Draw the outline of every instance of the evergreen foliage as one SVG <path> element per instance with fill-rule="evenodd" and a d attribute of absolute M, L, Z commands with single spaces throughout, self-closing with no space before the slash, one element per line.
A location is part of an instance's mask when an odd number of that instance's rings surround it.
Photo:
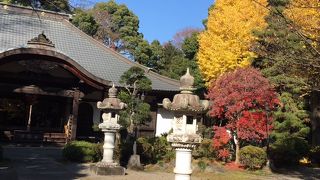
<path fill-rule="evenodd" d="M 268 26 L 264 31 L 256 32 L 258 38 L 257 44 L 253 46 L 258 57 L 254 63 L 255 66 L 261 68 L 264 75 L 270 79 L 270 80 L 276 87 L 279 92 L 288 92 L 298 96 L 309 92 L 311 88 L 318 84 L 317 80 L 314 80 L 314 76 L 318 73 L 315 67 L 316 64 L 314 55 L 310 51 L 306 43 L 299 35 L 296 30 L 292 28 L 290 24 L 288 24 L 288 20 L 283 14 L 285 7 L 287 1 L 273 0 L 270 13 L 267 18 Z"/>
<path fill-rule="evenodd" d="M 304 156 L 306 156 L 308 151 L 308 143 L 306 139 L 311 129 L 306 125 L 309 120 L 307 111 L 305 110 L 304 105 L 301 101 L 295 101 L 290 93 L 285 92 L 280 95 L 280 99 L 282 103 L 282 107 L 274 113 L 274 129 L 270 137 L 272 141 L 271 148 L 271 154 L 270 158 L 273 159 L 276 165 L 284 165 L 287 163 L 298 163 L 298 160 Z"/>
<path fill-rule="evenodd" d="M 319 57 L 320 55 L 320 27 L 319 29 L 320 23 L 320 4 L 318 0 L 291 0 L 290 2 L 284 11 L 284 15 L 286 15 L 290 21 L 291 25 L 299 35 L 306 43 L 309 49 Z"/>
<path fill-rule="evenodd" d="M 200 71 L 196 62 L 195 52 L 197 51 L 197 37 L 192 37 L 197 35 L 195 33 L 194 35 L 189 38 L 186 38 L 183 42 L 182 46 L 183 50 L 179 49 L 176 47 L 170 42 L 166 43 L 162 48 L 162 52 L 157 64 L 157 68 L 156 68 L 161 75 L 167 76 L 174 79 L 178 79 L 183 75 L 184 75 L 186 69 L 189 67 L 195 79 L 195 88 L 200 89 L 204 88 L 204 84 L 203 79 L 200 73 Z M 189 53 L 188 56 L 184 53 Z"/>
<path fill-rule="evenodd" d="M 138 43 L 138 38 L 140 34 L 138 31 L 139 25 L 139 21 L 138 17 L 123 4 L 118 5 L 115 1 L 111 0 L 112 1 L 97 3 L 90 11 L 94 17 L 99 26 L 95 35 L 95 37 L 104 43 L 109 47 L 115 49 L 120 52 L 123 51 L 128 51 L 133 53 L 134 47 L 136 47 Z"/>
<path fill-rule="evenodd" d="M 83 10 L 75 10 L 76 14 L 72 21 L 78 28 L 102 42 L 107 46 L 114 49 L 119 52 L 137 62 L 148 67 L 162 75 L 175 79 L 179 79 L 184 74 L 185 70 L 189 67 L 194 75 L 196 88 L 200 89 L 204 89 L 204 83 L 198 67 L 196 63 L 196 54 L 198 50 L 198 42 L 197 38 L 199 29 L 187 29 L 184 31 L 176 33 L 183 35 L 180 38 L 181 49 L 177 47 L 171 42 L 161 45 L 159 41 L 155 40 L 150 43 L 143 39 L 143 35 L 138 32 L 139 22 L 138 17 L 131 12 L 125 5 L 118 4 L 112 0 L 105 3 L 98 3 L 91 9 L 85 11 Z"/>
<path fill-rule="evenodd" d="M 135 67 L 132 67 L 122 75 L 120 79 L 120 83 L 124 84 L 126 91 L 122 90 L 119 94 L 118 97 L 129 106 L 120 112 L 120 118 L 119 120 L 121 125 L 128 128 L 128 132 L 133 133 L 136 126 L 144 123 L 151 120 L 150 113 L 150 105 L 144 102 L 143 96 L 147 91 L 151 90 L 151 85 L 152 83 L 150 79 L 145 76 L 143 68 Z"/>
<path fill-rule="evenodd" d="M 179 49 L 174 46 L 171 42 L 170 42 L 163 46 L 163 57 L 159 62 L 159 70 L 160 74 L 176 79 L 179 79 L 184 73 L 188 66 L 189 68 L 189 63 L 188 59 L 185 58 L 183 52 Z"/>
<path fill-rule="evenodd" d="M 81 30 L 87 34 L 91 36 L 94 36 L 96 33 L 99 26 L 92 15 L 80 9 L 76 9 L 78 10 L 75 10 L 75 15 L 72 20 L 72 23 L 76 26 Z"/>
<path fill-rule="evenodd" d="M 295 26 L 287 15 L 289 13 L 288 9 L 295 0 L 290 1 L 286 0 L 269 0 L 269 5 L 270 13 L 266 19 L 268 25 L 265 30 L 255 32 L 258 38 L 257 43 L 253 48 L 258 56 L 253 64 L 262 69 L 262 73 L 271 81 L 280 95 L 280 99 L 282 103 L 282 107 L 274 113 L 274 130 L 271 136 L 272 140 L 271 151 L 271 158 L 276 164 L 297 163 L 299 159 L 307 153 L 308 147 L 306 137 L 308 136 L 310 129 L 308 126 L 309 122 L 309 113 L 305 104 L 304 96 L 310 93 L 312 89 L 318 86 L 318 80 L 315 79 L 320 71 L 317 67 L 319 63 L 312 48 L 300 33 L 300 30 Z"/>

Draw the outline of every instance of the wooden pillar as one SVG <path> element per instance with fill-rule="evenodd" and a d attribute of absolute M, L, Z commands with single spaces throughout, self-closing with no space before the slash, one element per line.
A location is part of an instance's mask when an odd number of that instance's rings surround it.
<path fill-rule="evenodd" d="M 78 114 L 79 102 L 80 96 L 80 92 L 77 88 L 74 92 L 73 100 L 72 111 L 73 118 L 72 121 L 72 127 L 71 136 L 71 140 L 75 140 L 76 138 L 77 122 Z"/>

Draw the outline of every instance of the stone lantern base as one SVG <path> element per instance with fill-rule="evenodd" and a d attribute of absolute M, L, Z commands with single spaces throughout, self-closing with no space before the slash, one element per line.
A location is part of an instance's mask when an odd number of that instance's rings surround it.
<path fill-rule="evenodd" d="M 176 159 L 174 171 L 175 175 L 175 180 L 189 180 L 191 179 L 192 169 L 191 163 L 192 155 L 192 149 L 190 148 L 175 148 L 176 154 Z"/>
<path fill-rule="evenodd" d="M 192 164 L 191 166 L 192 158 L 192 151 L 199 142 L 171 142 L 172 147 L 174 148 L 176 152 L 175 165 L 174 171 L 175 175 L 175 180 L 189 180 L 191 179 L 192 169 Z M 199 140 L 197 137 L 196 140 Z M 169 136 L 169 138 L 167 137 L 169 140 L 170 138 Z M 191 139 L 186 139 L 189 140 Z"/>
<path fill-rule="evenodd" d="M 113 160 L 113 156 L 115 140 L 115 135 L 116 131 L 120 128 L 120 125 L 116 124 L 112 124 L 103 123 L 99 124 L 99 128 L 101 128 L 104 133 L 105 137 L 104 138 L 103 153 L 103 157 L 102 161 L 90 166 L 90 170 L 95 174 L 100 175 L 125 175 L 125 168 L 120 166 L 116 163 Z"/>
<path fill-rule="evenodd" d="M 91 165 L 89 170 L 95 174 L 100 175 L 125 175 L 125 168 L 120 166 L 115 163 L 111 164 L 106 164 L 102 162 L 99 162 L 99 163 Z"/>

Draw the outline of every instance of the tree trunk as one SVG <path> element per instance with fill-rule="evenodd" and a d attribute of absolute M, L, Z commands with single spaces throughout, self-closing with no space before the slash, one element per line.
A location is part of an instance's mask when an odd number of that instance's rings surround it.
<path fill-rule="evenodd" d="M 236 154 L 235 152 L 236 155 L 235 164 L 240 164 L 240 145 L 238 141 L 235 143 L 236 147 Z"/>
<path fill-rule="evenodd" d="M 235 164 L 240 164 L 240 144 L 238 139 L 236 135 L 233 135 L 234 142 L 236 147 L 236 150 L 235 155 L 236 155 Z"/>

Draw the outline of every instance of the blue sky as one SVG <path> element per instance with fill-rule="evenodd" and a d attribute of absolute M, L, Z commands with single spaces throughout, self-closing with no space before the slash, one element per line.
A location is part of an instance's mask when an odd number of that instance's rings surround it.
<path fill-rule="evenodd" d="M 190 27 L 199 28 L 203 28 L 202 20 L 208 17 L 208 9 L 211 4 L 213 4 L 213 0 L 116 0 L 117 3 L 124 4 L 139 17 L 140 23 L 140 27 L 139 31 L 144 34 L 145 39 L 146 39 L 150 42 L 155 39 L 159 40 L 162 43 L 171 40 L 175 33 L 185 28 Z M 89 2 L 93 4 L 96 2 L 105 2 L 108 0 L 90 0 Z"/>

